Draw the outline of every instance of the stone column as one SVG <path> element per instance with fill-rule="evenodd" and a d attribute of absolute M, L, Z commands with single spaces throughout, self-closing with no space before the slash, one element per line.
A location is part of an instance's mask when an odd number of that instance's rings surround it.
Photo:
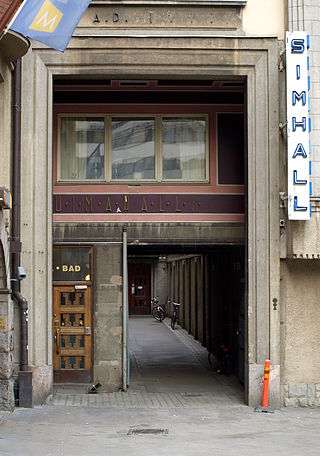
<path fill-rule="evenodd" d="M 52 225 L 51 219 L 52 191 L 51 186 L 52 180 L 51 157 L 51 111 L 52 101 L 48 94 L 52 94 L 51 80 L 48 76 L 47 69 L 34 53 L 29 53 L 23 58 L 22 91 L 22 139 L 21 164 L 22 168 L 21 183 L 22 192 L 21 201 L 21 240 L 22 244 L 21 261 L 25 269 L 27 277 L 21 284 L 21 291 L 28 301 L 29 307 L 28 341 L 29 349 L 29 367 L 33 372 L 33 404 L 43 403 L 52 390 L 53 385 L 52 364 Z"/>
<path fill-rule="evenodd" d="M 13 388 L 14 384 L 13 377 L 13 305 L 10 296 L 9 291 L 7 290 L 0 289 L 0 410 L 13 410 L 14 406 L 14 397 Z"/>
<path fill-rule="evenodd" d="M 14 398 L 13 387 L 14 383 L 13 378 L 13 304 L 10 298 L 10 291 L 8 285 L 10 282 L 8 267 L 8 254 L 7 241 L 5 231 L 5 223 L 3 217 L 2 211 L 0 211 L 0 410 L 12 410 L 14 407 Z"/>

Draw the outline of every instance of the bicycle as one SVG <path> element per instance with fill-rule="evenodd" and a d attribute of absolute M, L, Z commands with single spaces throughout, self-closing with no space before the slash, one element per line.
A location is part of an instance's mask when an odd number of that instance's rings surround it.
<path fill-rule="evenodd" d="M 211 340 L 208 352 L 208 360 L 210 367 L 215 368 L 217 373 L 226 375 L 227 377 L 231 376 L 232 372 L 232 358 L 231 353 L 227 346 L 223 342 L 221 337 L 216 337 Z M 217 362 L 217 364 L 213 362 L 213 357 Z"/>
<path fill-rule="evenodd" d="M 173 311 L 171 319 L 171 327 L 174 331 L 176 323 L 178 319 L 178 318 L 180 303 L 177 303 L 171 300 L 169 300 L 170 304 L 171 302 L 173 306 Z"/>
<path fill-rule="evenodd" d="M 165 306 L 161 306 L 159 303 L 159 299 L 156 295 L 155 297 L 151 299 L 152 309 L 151 313 L 152 315 L 157 321 L 162 322 L 167 315 L 166 304 L 168 301 L 168 296 L 164 305 Z"/>

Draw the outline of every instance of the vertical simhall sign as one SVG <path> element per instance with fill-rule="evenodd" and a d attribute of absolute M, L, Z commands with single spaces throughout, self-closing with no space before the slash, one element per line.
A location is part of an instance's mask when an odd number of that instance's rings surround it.
<path fill-rule="evenodd" d="M 311 121 L 309 114 L 310 110 L 309 89 L 310 91 L 310 78 L 308 74 L 309 68 L 309 59 L 307 52 L 309 45 L 309 36 L 304 32 L 287 32 L 286 37 L 286 60 L 287 82 L 287 137 L 288 159 L 288 218 L 292 220 L 309 220 L 311 215 L 310 197 L 312 192 L 310 179 L 311 169 L 310 155 L 311 151 L 310 139 Z"/>

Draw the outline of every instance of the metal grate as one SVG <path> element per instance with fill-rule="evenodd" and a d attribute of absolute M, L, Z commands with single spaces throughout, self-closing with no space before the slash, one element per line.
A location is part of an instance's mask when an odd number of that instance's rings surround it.
<path fill-rule="evenodd" d="M 127 434 L 128 435 L 168 435 L 168 429 L 160 429 L 142 428 L 133 428 L 135 429 L 130 429 Z"/>

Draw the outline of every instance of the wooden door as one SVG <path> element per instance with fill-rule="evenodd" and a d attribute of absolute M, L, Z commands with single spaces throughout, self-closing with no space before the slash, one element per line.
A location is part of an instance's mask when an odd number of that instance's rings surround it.
<path fill-rule="evenodd" d="M 92 311 L 91 286 L 69 286 L 54 286 L 53 313 L 53 350 L 54 382 L 78 382 L 82 383 L 91 382 L 92 378 Z"/>
<path fill-rule="evenodd" d="M 151 311 L 151 264 L 132 264 L 134 263 L 128 265 L 128 274 L 129 280 L 128 284 L 129 294 L 129 315 L 149 315 Z"/>

